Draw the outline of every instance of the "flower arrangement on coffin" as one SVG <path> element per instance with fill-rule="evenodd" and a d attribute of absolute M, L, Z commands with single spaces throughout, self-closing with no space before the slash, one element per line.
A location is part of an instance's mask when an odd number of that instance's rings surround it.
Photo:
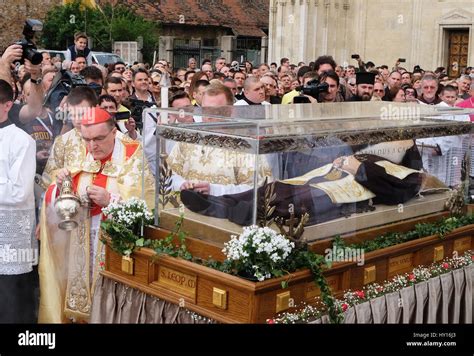
<path fill-rule="evenodd" d="M 474 264 L 474 251 L 467 251 L 464 255 L 434 263 L 430 266 L 420 266 L 412 270 L 412 272 L 395 276 L 388 281 L 386 281 L 381 284 L 377 283 L 373 283 L 366 286 L 361 290 L 354 291 L 350 290 L 345 292 L 342 299 L 336 299 L 335 303 L 340 313 L 344 313 L 348 308 L 353 306 L 389 293 L 396 292 L 406 287 L 411 286 L 429 279 L 469 265 Z M 288 312 L 280 314 L 278 317 L 267 320 L 267 324 L 286 323 L 303 323 L 320 318 L 325 314 L 323 309 L 310 305 L 303 304 L 297 312 Z"/>
<path fill-rule="evenodd" d="M 222 265 L 231 267 L 226 272 L 233 273 L 245 278 L 252 278 L 259 281 L 275 277 L 280 277 L 300 269 L 309 268 L 313 275 L 314 281 L 321 291 L 321 305 L 333 323 L 338 323 L 342 321 L 329 287 L 323 273 L 323 268 L 328 264 L 323 256 L 307 250 L 306 246 L 295 247 L 295 243 L 268 227 L 249 226 L 244 228 L 240 236 L 233 235 L 225 245 L 223 252 L 227 258 Z M 287 288 L 288 280 L 282 282 L 282 288 Z"/>
<path fill-rule="evenodd" d="M 101 228 L 109 237 L 111 241 L 110 245 L 113 250 L 123 256 L 130 256 L 136 247 L 142 247 L 146 246 L 151 242 L 142 238 L 142 227 L 153 222 L 153 214 L 149 211 L 145 201 L 134 197 L 127 200 L 110 203 L 107 207 L 103 208 L 102 211 L 107 218 L 107 220 L 101 222 Z"/>
<path fill-rule="evenodd" d="M 294 243 L 290 241 L 270 228 L 266 227 L 249 226 L 244 228 L 242 234 L 238 236 L 232 235 L 230 241 L 224 244 L 225 248 L 222 251 L 231 262 L 232 266 L 240 276 L 246 277 L 260 281 L 270 278 L 283 276 L 286 271 L 285 264 L 287 259 L 295 247 Z"/>

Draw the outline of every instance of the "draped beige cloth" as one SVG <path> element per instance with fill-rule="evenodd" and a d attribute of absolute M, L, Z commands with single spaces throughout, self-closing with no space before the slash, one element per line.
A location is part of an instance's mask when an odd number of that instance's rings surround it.
<path fill-rule="evenodd" d="M 474 304 L 473 284 L 474 280 L 474 264 L 430 279 L 412 286 L 404 288 L 397 292 L 390 293 L 373 299 L 350 308 L 344 313 L 344 324 L 361 324 L 366 323 L 383 324 L 387 323 L 392 324 L 422 323 L 429 324 L 435 323 L 456 324 L 469 324 L 473 322 Z M 323 317 L 310 323 L 321 324 L 329 323 L 328 319 Z"/>
<path fill-rule="evenodd" d="M 98 323 L 119 324 L 123 323 L 144 324 L 192 324 L 209 323 L 205 320 L 197 320 L 193 318 L 189 311 L 169 302 L 147 294 L 101 275 L 97 281 L 93 301 L 90 323 Z"/>
<path fill-rule="evenodd" d="M 473 322 L 474 302 L 473 286 L 474 276 L 474 265 L 470 265 L 403 289 L 397 292 L 390 293 L 373 299 L 350 308 L 344 313 L 344 323 L 349 324 L 373 323 L 377 324 L 394 323 L 453 323 L 468 324 Z M 207 321 L 193 319 L 188 311 L 176 305 L 146 294 L 130 287 L 107 278 L 100 276 L 96 285 L 93 301 L 91 319 L 91 323 L 206 323 Z M 331 323 L 326 315 L 310 323 L 325 324 Z"/>

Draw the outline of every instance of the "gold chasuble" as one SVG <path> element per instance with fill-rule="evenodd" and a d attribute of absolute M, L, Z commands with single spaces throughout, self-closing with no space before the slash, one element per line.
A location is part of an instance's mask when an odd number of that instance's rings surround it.
<path fill-rule="evenodd" d="M 47 189 L 51 183 L 55 181 L 57 172 L 62 168 L 66 168 L 71 171 L 76 168 L 77 164 L 76 162 L 82 162 L 86 155 L 86 147 L 82 139 L 81 133 L 78 129 L 74 128 L 73 129 L 56 138 L 52 147 L 50 156 L 48 159 L 46 166 L 42 175 L 42 185 L 44 189 Z"/>
<path fill-rule="evenodd" d="M 59 219 L 54 209 L 54 202 L 60 191 L 53 182 L 47 190 L 41 211 L 41 253 L 39 267 L 40 285 L 39 323 L 60 323 L 70 321 L 89 321 L 94 284 L 103 265 L 104 255 L 103 243 L 99 241 L 100 222 L 103 218 L 100 207 L 92 205 L 91 209 L 81 208 L 80 216 L 76 218 L 79 226 L 71 231 L 64 231 L 58 228 Z M 55 182 L 57 169 L 65 167 L 70 170 L 76 194 L 80 197 L 85 196 L 87 187 L 94 185 L 104 188 L 111 194 L 112 198 L 125 200 L 133 197 L 144 198 L 150 210 L 154 205 L 154 179 L 143 156 L 141 144 L 117 132 L 112 154 L 104 160 L 95 161 L 91 153 L 86 152 L 85 146 L 79 142 L 73 147 L 64 147 L 67 158 L 67 164 L 55 167 L 50 171 Z"/>
<path fill-rule="evenodd" d="M 256 164 L 258 162 L 257 180 L 259 185 L 263 183 L 265 177 L 269 177 L 269 181 L 273 181 L 272 170 L 265 156 L 260 156 L 256 159 L 256 155 L 215 147 L 197 145 L 180 142 L 173 147 L 168 158 L 168 162 L 173 172 L 181 177 L 181 179 L 173 177 L 173 190 L 180 190 L 180 185 L 184 180 L 197 181 L 204 181 L 210 183 L 210 195 L 216 195 L 231 194 L 251 188 L 254 182 L 254 176 Z"/>

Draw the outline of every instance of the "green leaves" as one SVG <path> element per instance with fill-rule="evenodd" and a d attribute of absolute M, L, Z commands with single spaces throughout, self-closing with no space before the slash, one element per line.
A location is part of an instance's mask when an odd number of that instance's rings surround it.
<path fill-rule="evenodd" d="M 183 221 L 185 216 L 181 215 L 175 223 L 175 227 L 166 238 L 158 240 L 151 240 L 151 248 L 159 255 L 168 255 L 174 257 L 178 257 L 187 260 L 192 260 L 193 258 L 192 254 L 188 251 L 186 245 L 186 241 L 187 233 L 182 230 Z M 177 237 L 179 244 L 176 244 L 174 241 Z"/>
<path fill-rule="evenodd" d="M 358 244 L 352 244 L 348 247 L 352 249 L 363 249 L 366 253 L 392 246 L 420 238 L 436 235 L 442 238 L 450 233 L 455 229 L 464 226 L 469 225 L 474 223 L 474 215 L 464 215 L 462 216 L 452 217 L 446 218 L 434 223 L 424 223 L 416 224 L 414 229 L 405 233 L 398 232 L 394 232 L 382 235 L 372 240 L 367 240 Z M 345 247 L 345 242 L 338 236 L 336 236 L 333 241 L 333 248 L 337 247 L 341 248 Z"/>
<path fill-rule="evenodd" d="M 113 250 L 121 255 L 126 256 L 130 255 L 133 251 L 135 249 L 136 243 L 139 239 L 132 231 L 122 225 L 110 220 L 105 221 L 101 222 L 101 227 L 109 236 L 111 241 L 111 245 L 110 245 Z M 143 238 L 139 240 L 143 240 Z"/>
<path fill-rule="evenodd" d="M 74 43 L 74 33 L 79 31 L 86 32 L 88 36 L 92 37 L 94 45 L 93 50 L 112 52 L 112 41 L 136 41 L 139 36 L 143 36 L 143 52 L 146 60 L 151 60 L 152 53 L 155 48 L 158 41 L 158 25 L 154 22 L 148 21 L 123 5 L 113 5 L 107 4 L 101 7 L 95 8 L 88 8 L 81 5 L 81 1 L 77 0 L 66 4 L 53 7 L 48 13 L 45 20 L 41 40 L 41 44 L 44 48 L 53 49 L 65 49 Z"/>

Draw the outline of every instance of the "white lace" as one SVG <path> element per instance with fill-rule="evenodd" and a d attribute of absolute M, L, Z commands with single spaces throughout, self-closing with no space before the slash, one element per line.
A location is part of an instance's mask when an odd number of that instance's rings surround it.
<path fill-rule="evenodd" d="M 25 209 L 23 210 L 0 210 L 0 275 L 13 275 L 31 272 L 33 263 L 38 256 L 37 243 L 34 235 L 35 225 L 35 209 Z"/>

